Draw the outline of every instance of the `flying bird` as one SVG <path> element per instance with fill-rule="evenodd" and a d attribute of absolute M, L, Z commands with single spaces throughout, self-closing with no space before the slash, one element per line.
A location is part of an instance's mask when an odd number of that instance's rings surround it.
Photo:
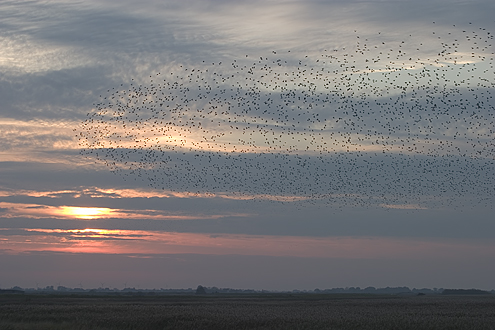
<path fill-rule="evenodd" d="M 183 65 L 171 72 L 158 72 L 145 83 L 137 79 L 107 91 L 86 118 L 78 135 L 83 154 L 107 165 L 109 170 L 126 178 L 142 180 L 151 187 L 200 195 L 226 193 L 245 198 L 332 204 L 338 206 L 415 205 L 419 207 L 459 207 L 466 201 L 489 205 L 495 194 L 494 89 L 492 33 L 481 30 L 456 30 L 445 35 L 433 30 L 437 42 L 436 49 L 422 44 L 423 39 L 412 36 L 392 43 L 381 31 L 373 38 L 358 35 L 354 46 L 297 57 L 297 52 L 272 51 L 270 55 L 233 59 L 227 67 L 220 62 L 207 65 L 205 61 L 195 66 Z"/>

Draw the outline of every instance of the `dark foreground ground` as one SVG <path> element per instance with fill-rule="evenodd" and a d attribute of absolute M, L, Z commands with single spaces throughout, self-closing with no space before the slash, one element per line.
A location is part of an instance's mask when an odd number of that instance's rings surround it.
<path fill-rule="evenodd" d="M 0 329 L 184 329 L 382 329 L 470 329 L 495 329 L 495 295 L 481 296 L 379 296 L 373 295 L 267 294 L 265 295 L 217 295 L 197 296 L 193 295 L 171 296 L 89 296 L 29 295 L 0 295 Z"/>

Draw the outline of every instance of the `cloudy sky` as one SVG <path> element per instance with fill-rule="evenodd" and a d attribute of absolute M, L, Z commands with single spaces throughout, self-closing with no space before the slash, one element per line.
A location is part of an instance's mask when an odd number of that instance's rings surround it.
<path fill-rule="evenodd" d="M 282 290 L 361 286 L 451 287 L 493 289 L 495 269 L 495 171 L 493 87 L 495 83 L 493 34 L 495 5 L 490 1 L 431 0 L 363 1 L 144 1 L 1 1 L 0 10 L 0 287 L 68 286 L 99 287 L 182 288 L 208 286 Z"/>

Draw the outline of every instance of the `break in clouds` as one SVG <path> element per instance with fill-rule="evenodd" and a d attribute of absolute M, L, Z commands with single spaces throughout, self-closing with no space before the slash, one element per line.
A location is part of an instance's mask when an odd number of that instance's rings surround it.
<path fill-rule="evenodd" d="M 395 39 L 380 31 L 373 37 L 360 37 L 358 31 L 353 46 L 323 49 L 317 56 L 288 51 L 276 51 L 216 62 L 203 61 L 194 65 L 177 65 L 166 72 L 156 72 L 147 82 L 135 81 L 110 87 L 86 118 L 78 135 L 83 154 L 107 165 L 109 170 L 129 180 L 142 180 L 153 188 L 203 195 L 225 193 L 242 198 L 256 198 L 286 201 L 324 202 L 338 205 L 420 208 L 477 205 L 489 205 L 494 195 L 494 102 L 492 92 L 494 82 L 492 35 L 490 31 L 470 25 L 465 29 L 453 27 L 451 32 L 442 34 L 431 31 L 436 41 L 423 44 L 424 37 L 411 34 Z"/>

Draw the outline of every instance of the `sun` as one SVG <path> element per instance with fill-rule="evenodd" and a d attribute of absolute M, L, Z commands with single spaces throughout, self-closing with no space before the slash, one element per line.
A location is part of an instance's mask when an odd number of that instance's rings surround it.
<path fill-rule="evenodd" d="M 65 206 L 61 208 L 64 215 L 70 216 L 81 219 L 93 219 L 100 218 L 111 213 L 112 211 L 111 209 L 107 208 L 84 207 L 71 207 Z"/>

